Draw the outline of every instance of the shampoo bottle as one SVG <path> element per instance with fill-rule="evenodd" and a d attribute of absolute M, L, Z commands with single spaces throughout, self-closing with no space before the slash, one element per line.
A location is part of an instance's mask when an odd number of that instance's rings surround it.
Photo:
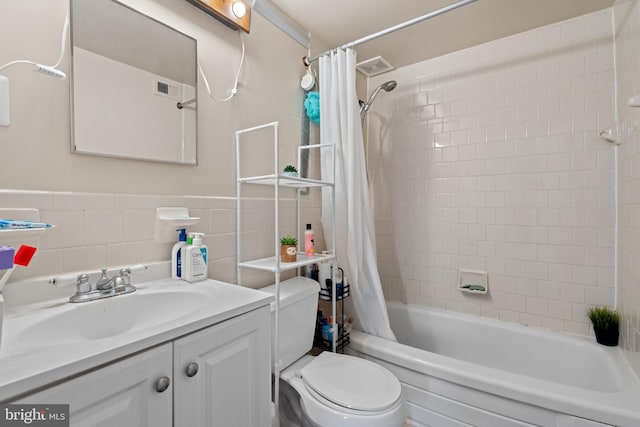
<path fill-rule="evenodd" d="M 312 229 L 311 224 L 306 224 L 306 229 L 304 234 L 305 236 L 305 255 L 308 257 L 313 257 L 315 254 L 314 237 L 314 233 Z"/>
<path fill-rule="evenodd" d="M 182 278 L 182 260 L 184 252 L 182 247 L 186 246 L 186 242 L 187 238 L 186 229 L 178 229 L 179 235 L 179 241 L 173 245 L 171 253 L 171 277 L 174 279 L 178 279 Z"/>
<path fill-rule="evenodd" d="M 191 240 L 192 244 L 189 244 L 184 248 L 185 252 L 183 259 L 183 279 L 189 282 L 194 282 L 204 280 L 207 278 L 208 272 L 208 268 L 207 264 L 208 260 L 208 249 L 206 245 L 202 244 L 202 239 L 203 233 L 191 233 Z"/>

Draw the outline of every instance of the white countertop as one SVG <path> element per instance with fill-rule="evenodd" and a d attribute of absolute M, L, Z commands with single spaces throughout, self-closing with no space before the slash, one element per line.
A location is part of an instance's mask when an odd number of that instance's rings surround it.
<path fill-rule="evenodd" d="M 131 294 L 90 302 L 71 304 L 66 298 L 14 308 L 5 312 L 0 351 L 0 401 L 9 402 L 15 397 L 33 390 L 143 350 L 270 304 L 273 299 L 273 295 L 252 289 L 212 280 L 190 283 L 177 280 L 165 279 L 135 285 L 139 290 Z M 165 292 L 182 292 L 193 293 L 207 302 L 193 311 L 175 319 L 163 323 L 148 325 L 141 329 L 121 333 L 105 338 L 55 343 L 48 342 L 40 344 L 21 340 L 21 333 L 39 322 L 46 321 L 51 314 L 72 310 L 84 304 L 99 304 L 103 301 L 125 298 L 136 295 L 140 298 L 146 292 L 158 293 Z"/>

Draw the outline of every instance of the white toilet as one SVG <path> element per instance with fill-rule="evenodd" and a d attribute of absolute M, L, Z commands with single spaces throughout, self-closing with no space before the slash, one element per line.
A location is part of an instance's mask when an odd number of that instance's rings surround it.
<path fill-rule="evenodd" d="M 306 355 L 313 346 L 319 286 L 317 282 L 305 277 L 296 277 L 280 283 L 280 310 L 279 314 L 280 328 L 280 343 L 278 353 L 272 345 L 272 357 L 282 362 L 281 378 L 294 388 L 300 396 L 302 410 L 307 418 L 317 425 L 325 427 L 404 427 L 406 416 L 405 400 L 398 379 L 385 368 L 367 360 L 340 354 L 325 352 L 316 357 Z M 275 285 L 260 289 L 275 295 Z M 272 303 L 272 332 L 275 319 L 275 303 Z"/>

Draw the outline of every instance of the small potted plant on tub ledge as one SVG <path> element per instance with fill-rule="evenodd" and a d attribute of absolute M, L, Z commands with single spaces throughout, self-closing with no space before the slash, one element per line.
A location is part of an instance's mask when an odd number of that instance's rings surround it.
<path fill-rule="evenodd" d="M 297 258 L 297 238 L 288 235 L 280 239 L 281 245 L 280 258 L 281 262 L 295 262 Z"/>
<path fill-rule="evenodd" d="M 293 177 L 298 177 L 298 172 L 295 166 L 291 165 L 288 165 L 284 167 L 282 175 L 284 176 Z"/>
<path fill-rule="evenodd" d="M 587 315 L 592 322 L 597 342 L 606 346 L 617 346 L 619 339 L 619 314 L 617 310 L 613 310 L 606 307 L 591 307 L 587 309 Z"/>

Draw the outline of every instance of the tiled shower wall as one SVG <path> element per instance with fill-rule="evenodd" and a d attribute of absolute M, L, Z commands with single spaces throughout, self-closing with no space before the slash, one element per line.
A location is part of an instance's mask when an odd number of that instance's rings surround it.
<path fill-rule="evenodd" d="M 625 349 L 625 355 L 639 377 L 640 375 L 640 262 L 640 185 L 640 109 L 628 107 L 627 103 L 629 98 L 640 93 L 640 5 L 638 1 L 617 1 L 614 7 L 616 38 L 616 58 L 618 121 L 621 143 L 618 153 L 618 215 L 619 231 L 618 254 L 618 304 L 622 313 L 621 336 L 621 344 Z"/>
<path fill-rule="evenodd" d="M 380 94 L 369 116 L 368 155 L 374 198 L 379 266 L 387 299 L 480 315 L 564 332 L 588 335 L 591 329 L 584 311 L 588 305 L 614 305 L 614 256 L 615 232 L 614 146 L 598 138 L 598 129 L 609 127 L 614 120 L 614 68 L 612 14 L 610 9 L 537 29 L 396 70 L 372 79 L 368 90 L 387 80 L 398 80 L 398 86 L 393 92 Z M 482 270 L 489 273 L 488 295 L 465 295 L 456 289 L 458 269 Z"/>
<path fill-rule="evenodd" d="M 178 206 L 187 207 L 191 216 L 201 217 L 199 223 L 189 230 L 205 233 L 204 242 L 209 247 L 209 278 L 230 282 L 236 282 L 236 198 L 223 197 L 185 196 L 157 196 L 149 195 L 0 190 L 0 208 L 38 208 L 42 221 L 57 225 L 57 227 L 43 234 L 38 241 L 26 240 L 26 244 L 38 244 L 38 251 L 28 268 L 17 267 L 3 292 L 6 304 L 12 306 L 46 299 L 70 296 L 74 291 L 73 287 L 58 288 L 45 284 L 49 277 L 74 272 L 92 272 L 106 266 L 111 270 L 133 264 L 169 261 L 172 243 L 160 244 L 154 240 L 155 213 L 158 206 Z M 242 231 L 243 259 L 259 258 L 274 255 L 274 203 L 269 198 L 243 198 Z M 292 194 L 280 204 L 280 234 L 295 234 L 295 202 Z M 315 229 L 321 230 L 319 201 L 309 199 L 304 200 L 301 206 L 301 218 L 312 223 Z M 273 283 L 274 275 L 247 271 L 243 276 L 243 284 L 254 287 Z M 318 247 L 323 245 L 322 237 L 318 236 Z M 141 276 L 134 279 L 145 281 Z"/>

